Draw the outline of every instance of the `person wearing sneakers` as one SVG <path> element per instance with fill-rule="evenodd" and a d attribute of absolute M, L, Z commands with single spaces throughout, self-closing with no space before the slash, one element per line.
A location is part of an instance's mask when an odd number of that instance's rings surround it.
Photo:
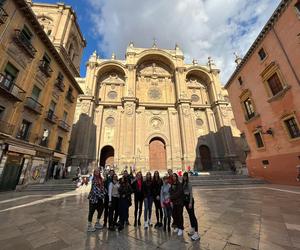
<path fill-rule="evenodd" d="M 152 208 L 153 198 L 153 186 L 152 177 L 150 172 L 147 172 L 145 180 L 143 183 L 144 201 L 144 228 L 147 229 L 150 227 L 148 226 L 152 226 L 151 221 Z"/>
<path fill-rule="evenodd" d="M 171 185 L 170 194 L 171 203 L 172 209 L 172 216 L 174 221 L 174 225 L 176 225 L 176 227 L 174 230 L 175 233 L 178 233 L 178 237 L 183 235 L 183 216 L 184 194 L 182 185 L 179 180 L 177 173 L 173 173 L 173 184 Z"/>
<path fill-rule="evenodd" d="M 91 190 L 88 196 L 89 202 L 88 226 L 87 232 L 93 232 L 97 229 L 101 229 L 104 227 L 99 223 L 104 207 L 103 200 L 106 194 L 106 190 L 105 189 L 103 180 L 99 169 L 95 169 L 97 170 L 94 170 L 94 177 L 93 177 Z M 98 216 L 97 214 L 97 220 L 95 224 L 95 227 L 92 226 L 92 221 L 94 213 L 97 209 Z"/>
<path fill-rule="evenodd" d="M 161 188 L 160 198 L 161 206 L 163 210 L 164 218 L 163 230 L 166 231 L 167 229 L 169 233 L 171 230 L 170 223 L 171 225 L 171 217 L 172 211 L 171 207 L 170 194 L 170 190 L 171 186 L 169 183 L 169 178 L 168 176 L 164 176 L 163 179 L 163 185 Z"/>
<path fill-rule="evenodd" d="M 112 178 L 112 182 L 109 185 L 108 193 L 109 201 L 109 229 L 110 231 L 114 231 L 116 226 L 118 215 L 118 207 L 120 194 L 119 196 L 119 190 L 118 190 L 120 186 L 118 182 L 118 178 L 116 174 L 113 174 Z"/>
<path fill-rule="evenodd" d="M 195 215 L 194 206 L 194 201 L 192 189 L 192 185 L 189 181 L 189 177 L 187 172 L 186 171 L 183 175 L 182 186 L 183 186 L 184 198 L 184 206 L 186 209 L 188 213 L 191 225 L 191 231 L 189 232 L 189 236 L 190 234 L 192 240 L 197 241 L 195 240 L 200 240 L 200 237 L 198 231 L 198 224 L 197 219 Z"/>
<path fill-rule="evenodd" d="M 153 181 L 153 196 L 155 208 L 155 211 L 157 222 L 154 227 L 157 228 L 159 228 L 163 226 L 162 219 L 163 221 L 163 213 L 161 205 L 160 198 L 161 188 L 163 183 L 159 175 L 159 172 L 157 171 L 154 172 Z"/>
<path fill-rule="evenodd" d="M 131 200 L 131 196 L 132 190 L 131 186 L 128 182 L 128 179 L 123 176 L 120 180 L 120 186 L 118 190 L 119 192 L 120 197 L 119 200 L 119 210 L 120 224 L 118 230 L 120 231 L 124 229 L 124 226 L 127 221 L 128 223 L 128 212 Z"/>
<path fill-rule="evenodd" d="M 142 209 L 144 197 L 143 190 L 143 179 L 142 174 L 141 172 L 137 172 L 135 179 L 132 184 L 132 188 L 134 193 L 134 227 L 141 226 L 141 221 L 140 221 L 142 213 Z"/>

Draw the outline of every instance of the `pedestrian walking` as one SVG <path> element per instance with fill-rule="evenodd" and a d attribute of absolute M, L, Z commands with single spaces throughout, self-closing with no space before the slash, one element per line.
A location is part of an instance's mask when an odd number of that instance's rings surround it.
<path fill-rule="evenodd" d="M 119 210 L 119 200 L 120 196 L 119 191 L 120 184 L 119 186 L 118 178 L 116 174 L 113 174 L 112 178 L 112 182 L 110 182 L 108 191 L 109 203 L 109 230 L 113 231 L 116 229 L 117 221 L 119 213 L 118 208 Z"/>
<path fill-rule="evenodd" d="M 174 230 L 175 233 L 178 233 L 178 237 L 183 235 L 183 209 L 184 201 L 183 199 L 184 195 L 182 185 L 179 181 L 177 173 L 173 173 L 173 183 L 171 186 L 170 195 L 172 210 L 172 216 L 174 221 L 174 225 L 176 225 L 176 227 Z"/>
<path fill-rule="evenodd" d="M 142 213 L 142 209 L 144 197 L 143 186 L 143 179 L 142 174 L 141 172 L 137 172 L 135 179 L 132 184 L 133 194 L 134 192 L 134 226 L 141 226 L 141 221 L 140 221 Z"/>
<path fill-rule="evenodd" d="M 170 196 L 170 190 L 171 186 L 169 183 L 169 178 L 168 176 L 164 176 L 163 179 L 163 184 L 161 188 L 160 198 L 161 206 L 163 210 L 164 218 L 163 230 L 166 231 L 167 229 L 169 233 L 171 230 L 170 223 L 171 225 L 171 216 L 172 212 Z"/>
<path fill-rule="evenodd" d="M 160 200 L 161 186 L 162 188 L 163 183 L 161 179 L 158 171 L 156 171 L 154 172 L 153 181 L 153 196 L 155 208 L 155 212 L 157 221 L 154 227 L 157 228 L 162 227 L 163 225 L 162 221 L 163 219 L 163 213 Z"/>
<path fill-rule="evenodd" d="M 151 219 L 152 210 L 153 196 L 153 186 L 152 177 L 150 172 L 147 172 L 145 180 L 143 183 L 144 201 L 144 228 L 147 229 L 150 227 L 148 226 L 152 226 Z"/>
<path fill-rule="evenodd" d="M 132 189 L 130 184 L 128 183 L 128 179 L 123 177 L 120 179 L 119 196 L 120 194 L 119 203 L 119 210 L 120 224 L 118 230 L 120 231 L 124 229 L 124 226 L 127 221 L 128 221 L 129 207 L 130 206 Z"/>
<path fill-rule="evenodd" d="M 198 231 L 198 224 L 197 219 L 195 215 L 194 206 L 194 201 L 193 194 L 192 185 L 189 181 L 189 177 L 187 172 L 186 171 L 183 175 L 182 185 L 184 194 L 184 206 L 186 209 L 188 213 L 190 221 L 191 227 L 191 231 L 189 232 L 189 236 L 190 234 L 192 240 L 197 241 L 195 240 L 200 240 L 200 237 Z"/>
<path fill-rule="evenodd" d="M 94 170 L 94 177 L 93 177 L 91 190 L 88 196 L 89 202 L 88 226 L 87 232 L 92 232 L 96 230 L 97 229 L 101 229 L 102 225 L 100 224 L 100 220 L 103 210 L 103 200 L 106 194 L 106 190 L 105 189 L 103 180 L 99 169 L 95 169 L 97 170 Z M 94 227 L 92 225 L 92 221 L 94 213 L 97 209 L 97 220 Z"/>

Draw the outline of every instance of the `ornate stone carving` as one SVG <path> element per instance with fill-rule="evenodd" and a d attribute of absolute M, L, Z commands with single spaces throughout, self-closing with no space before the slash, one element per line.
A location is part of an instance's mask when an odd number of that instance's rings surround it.
<path fill-rule="evenodd" d="M 81 112 L 85 114 L 89 114 L 90 104 L 91 103 L 85 102 L 83 104 L 82 102 L 81 108 Z"/>
<path fill-rule="evenodd" d="M 131 116 L 133 113 L 133 104 L 127 104 L 125 107 L 125 111 L 127 115 Z"/>
<path fill-rule="evenodd" d="M 234 127 L 236 127 L 236 123 L 235 119 L 231 119 L 231 125 Z"/>
<path fill-rule="evenodd" d="M 151 119 L 150 122 L 151 125 L 154 129 L 159 130 L 160 130 L 163 125 L 163 120 L 162 122 L 161 118 L 157 117 L 155 117 Z"/>
<path fill-rule="evenodd" d="M 200 99 L 198 95 L 194 94 L 191 96 L 192 103 L 193 102 L 198 102 Z"/>
<path fill-rule="evenodd" d="M 109 99 L 116 99 L 118 95 L 116 91 L 109 91 L 107 95 Z"/>
<path fill-rule="evenodd" d="M 140 64 L 138 75 L 139 77 L 152 78 L 170 78 L 171 76 L 171 75 L 168 68 L 160 64 L 154 63 L 146 63 L 141 65 Z"/>
<path fill-rule="evenodd" d="M 106 124 L 110 126 L 114 126 L 115 122 L 115 121 L 114 117 L 110 117 L 112 116 L 106 118 Z"/>
<path fill-rule="evenodd" d="M 122 76 L 121 78 L 117 73 L 112 73 L 110 74 L 105 76 L 100 79 L 101 84 L 105 84 L 109 85 L 113 84 L 118 85 L 123 85 L 125 82 L 123 78 L 122 80 Z"/>
<path fill-rule="evenodd" d="M 148 92 L 148 97 L 153 100 L 157 100 L 161 98 L 161 91 L 157 88 L 150 88 Z"/>
<path fill-rule="evenodd" d="M 196 125 L 197 127 L 201 127 L 204 123 L 202 119 L 198 118 L 196 120 Z"/>
<path fill-rule="evenodd" d="M 182 111 L 184 115 L 185 116 L 189 116 L 190 114 L 189 107 L 184 106 L 183 108 L 182 106 Z"/>

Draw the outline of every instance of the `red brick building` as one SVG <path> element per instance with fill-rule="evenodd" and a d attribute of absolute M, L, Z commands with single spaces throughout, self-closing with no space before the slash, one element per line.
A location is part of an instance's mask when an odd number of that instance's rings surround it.
<path fill-rule="evenodd" d="M 238 65 L 225 87 L 228 91 L 238 127 L 246 138 L 250 148 L 247 158 L 247 165 L 250 176 L 261 177 L 273 183 L 300 185 L 297 181 L 298 171 L 297 167 L 300 163 L 300 49 L 300 1 L 294 0 L 283 0 L 279 5 L 242 60 L 237 60 Z"/>

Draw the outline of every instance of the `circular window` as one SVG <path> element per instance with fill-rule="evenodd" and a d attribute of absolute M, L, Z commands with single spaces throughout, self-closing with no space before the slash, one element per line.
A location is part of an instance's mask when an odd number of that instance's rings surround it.
<path fill-rule="evenodd" d="M 153 88 L 149 90 L 148 93 L 149 98 L 153 99 L 155 100 L 160 99 L 161 95 L 161 94 L 160 90 L 156 88 Z"/>
<path fill-rule="evenodd" d="M 117 97 L 117 92 L 113 91 L 110 91 L 108 94 L 108 98 L 112 99 L 116 99 Z"/>
<path fill-rule="evenodd" d="M 197 119 L 196 120 L 196 124 L 198 127 L 202 126 L 204 122 L 203 121 L 203 120 L 199 118 Z"/>
<path fill-rule="evenodd" d="M 193 102 L 198 102 L 200 99 L 198 95 L 194 94 L 191 96 L 192 103 Z"/>
<path fill-rule="evenodd" d="M 106 118 L 106 123 L 111 126 L 113 126 L 115 122 L 115 119 L 113 117 L 110 117 Z"/>

